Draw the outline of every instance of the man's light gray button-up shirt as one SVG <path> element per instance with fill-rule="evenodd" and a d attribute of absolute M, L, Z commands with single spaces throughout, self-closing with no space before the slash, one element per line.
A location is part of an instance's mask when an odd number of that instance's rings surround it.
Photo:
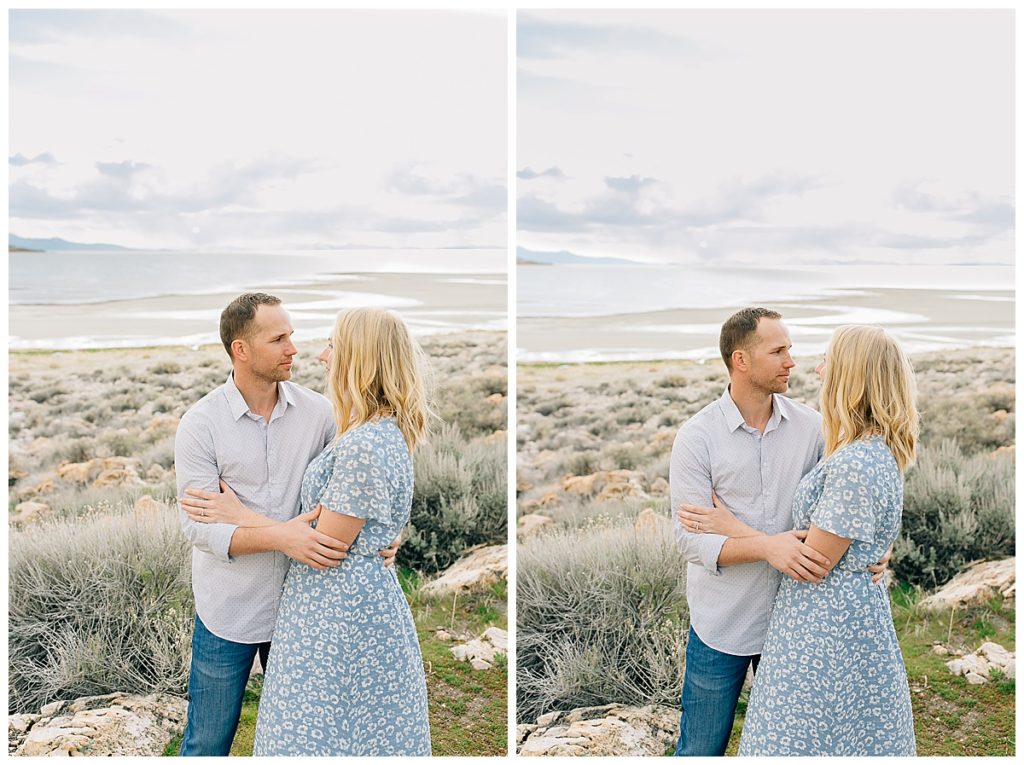
<path fill-rule="evenodd" d="M 721 535 L 688 533 L 674 514 L 682 503 L 710 507 L 712 489 L 739 520 L 769 535 L 792 529 L 792 503 L 799 481 L 820 459 L 824 450 L 820 413 L 776 393 L 773 397 L 773 412 L 763 434 L 745 423 L 727 387 L 722 397 L 693 416 L 678 431 L 671 456 L 670 473 L 672 511 L 677 542 L 687 562 L 687 596 L 692 626 L 704 643 L 721 652 L 736 655 L 760 654 L 782 574 L 763 561 L 718 568 L 718 556 L 727 538 Z"/>
<path fill-rule="evenodd" d="M 226 382 L 193 405 L 182 417 L 175 439 L 175 468 L 179 502 L 187 487 L 219 492 L 219 479 L 225 480 L 246 507 L 275 520 L 286 521 L 299 514 L 301 482 L 308 463 L 334 438 L 335 426 L 330 403 L 322 395 L 287 381 L 278 383 L 278 400 L 268 422 L 251 412 L 230 374 Z M 218 637 L 240 643 L 269 642 L 275 625 L 278 604 L 289 562 L 282 553 L 268 552 L 232 557 L 228 552 L 236 525 L 196 523 L 190 520 L 178 505 L 183 532 L 193 546 L 192 581 L 197 613 L 207 628 Z"/>

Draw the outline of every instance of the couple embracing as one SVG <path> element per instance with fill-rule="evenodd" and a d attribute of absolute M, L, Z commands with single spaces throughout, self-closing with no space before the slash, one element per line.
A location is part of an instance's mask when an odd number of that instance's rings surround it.
<path fill-rule="evenodd" d="M 248 292 L 235 299 L 221 314 L 220 335 L 233 367 L 225 383 L 194 404 L 182 418 L 175 440 L 175 463 L 183 531 L 193 547 L 192 574 L 196 611 L 189 682 L 189 707 L 180 755 L 228 755 L 238 723 L 246 684 L 257 653 L 265 670 L 254 743 L 255 755 L 430 755 L 425 677 L 413 619 L 392 566 L 399 536 L 410 515 L 413 483 L 412 450 L 425 433 L 429 414 L 417 347 L 401 320 L 386 310 L 356 309 L 340 313 L 320 360 L 326 368 L 328 398 L 289 381 L 296 350 L 290 318 L 276 296 Z"/>
<path fill-rule="evenodd" d="M 793 364 L 789 334 L 779 313 L 758 307 L 737 312 L 721 328 L 720 347 L 731 381 L 720 399 L 701 410 L 678 431 L 671 457 L 671 490 L 677 542 L 688 564 L 687 588 L 691 625 L 687 647 L 677 755 L 723 755 L 729 740 L 735 709 L 749 665 L 756 673 L 738 751 L 739 755 L 915 755 L 915 740 L 908 682 L 882 577 L 901 523 L 904 472 L 914 459 L 918 430 L 913 371 L 901 347 L 881 328 L 851 325 L 837 328 L 817 372 L 822 381 L 820 413 L 784 397 Z"/>

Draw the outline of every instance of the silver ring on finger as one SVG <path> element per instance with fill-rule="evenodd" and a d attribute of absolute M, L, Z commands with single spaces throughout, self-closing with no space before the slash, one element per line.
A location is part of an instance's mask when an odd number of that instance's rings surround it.
<path fill-rule="evenodd" d="M 699 532 L 699 521 L 695 522 L 695 531 L 698 532 Z"/>

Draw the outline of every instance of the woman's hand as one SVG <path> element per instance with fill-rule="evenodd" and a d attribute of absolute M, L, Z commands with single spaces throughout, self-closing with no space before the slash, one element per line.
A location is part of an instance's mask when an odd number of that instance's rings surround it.
<path fill-rule="evenodd" d="M 677 514 L 684 529 L 691 533 L 711 533 L 731 537 L 752 536 L 760 533 L 735 517 L 714 492 L 711 493 L 714 507 L 710 508 L 686 504 L 681 505 Z"/>
<path fill-rule="evenodd" d="M 221 493 L 210 492 L 189 488 L 185 490 L 185 496 L 181 500 L 182 508 L 191 520 L 202 523 L 225 523 L 238 526 L 251 527 L 272 525 L 276 522 L 244 506 L 233 491 L 224 481 L 220 480 Z"/>

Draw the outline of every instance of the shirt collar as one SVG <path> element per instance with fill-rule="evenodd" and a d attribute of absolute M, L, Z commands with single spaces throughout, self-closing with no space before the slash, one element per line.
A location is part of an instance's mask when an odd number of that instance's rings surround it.
<path fill-rule="evenodd" d="M 228 376 L 224 388 L 225 395 L 229 405 L 232 417 L 236 421 L 250 411 L 245 399 L 237 387 L 232 372 Z M 271 420 L 275 419 L 283 414 L 287 406 L 295 406 L 296 402 L 294 394 L 290 387 L 278 382 L 278 400 L 271 416 Z"/>
<path fill-rule="evenodd" d="M 745 424 L 745 420 L 731 396 L 729 385 L 727 385 L 720 400 L 720 406 L 725 416 L 727 426 L 730 432 Z M 785 397 L 778 394 L 773 394 L 773 400 L 772 413 L 764 431 L 766 433 L 779 427 L 782 419 L 789 419 L 790 413 L 789 407 L 790 403 Z"/>

